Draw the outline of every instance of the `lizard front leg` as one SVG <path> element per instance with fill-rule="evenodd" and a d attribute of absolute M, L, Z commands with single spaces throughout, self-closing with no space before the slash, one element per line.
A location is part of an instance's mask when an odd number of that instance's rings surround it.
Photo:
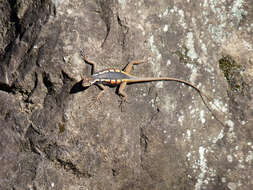
<path fill-rule="evenodd" d="M 127 82 L 123 82 L 124 83 L 121 83 L 119 88 L 119 92 L 118 92 L 120 96 L 121 94 L 123 101 L 127 101 L 127 95 L 125 91 L 124 90 L 127 84 Z"/>
<path fill-rule="evenodd" d="M 91 61 L 87 59 L 83 51 L 80 51 L 80 54 L 82 58 L 84 61 L 92 66 L 92 69 L 91 74 L 95 73 L 97 70 L 97 63 Z"/>
<path fill-rule="evenodd" d="M 92 97 L 90 100 L 90 104 L 89 102 L 88 107 L 90 107 L 91 110 L 94 110 L 94 108 L 97 109 L 99 104 L 103 104 L 102 103 L 100 99 L 102 94 L 105 92 L 106 88 L 103 84 L 94 84 L 100 88 L 98 89 L 102 89 L 101 90 L 97 96 L 96 97 Z"/>

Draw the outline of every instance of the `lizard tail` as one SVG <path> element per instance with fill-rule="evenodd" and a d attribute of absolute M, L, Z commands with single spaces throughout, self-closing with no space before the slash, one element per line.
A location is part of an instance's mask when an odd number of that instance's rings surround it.
<path fill-rule="evenodd" d="M 152 78 L 145 78 L 137 79 L 139 78 L 131 80 L 130 78 L 128 81 L 128 83 L 133 83 L 144 82 L 161 81 L 173 81 L 177 82 L 182 83 L 195 89 L 196 91 L 204 96 L 210 101 L 212 100 L 212 98 L 202 91 L 196 86 L 191 83 L 181 79 L 176 78 L 164 77 L 158 78 L 154 78 L 150 77 Z"/>
<path fill-rule="evenodd" d="M 214 100 L 214 99 L 205 93 L 196 86 L 193 84 L 187 81 L 180 79 L 176 78 L 164 77 L 159 78 L 155 78 L 150 77 L 150 78 L 141 78 L 128 79 L 127 83 L 135 83 L 144 82 L 161 81 L 173 81 L 185 84 L 186 85 L 191 87 L 196 90 L 199 94 L 203 102 L 207 108 L 212 114 L 217 121 L 223 126 L 225 126 L 225 124 L 213 113 L 212 109 L 211 109 L 203 98 L 204 95 L 210 103 L 211 102 Z M 219 107 L 214 104 L 211 105 L 213 105 L 219 110 L 224 113 Z"/>

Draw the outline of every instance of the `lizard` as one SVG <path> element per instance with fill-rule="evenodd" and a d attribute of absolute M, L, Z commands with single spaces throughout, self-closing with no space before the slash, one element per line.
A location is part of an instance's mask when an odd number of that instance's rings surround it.
<path fill-rule="evenodd" d="M 128 63 L 124 69 L 125 70 L 121 70 L 113 68 L 106 69 L 99 71 L 97 71 L 97 64 L 94 62 L 88 60 L 85 56 L 81 50 L 81 55 L 84 61 L 92 66 L 91 76 L 84 76 L 81 82 L 81 85 L 85 88 L 89 87 L 95 84 L 96 85 L 102 89 L 102 91 L 97 95 L 96 99 L 99 100 L 100 97 L 105 90 L 107 88 L 103 85 L 116 86 L 120 85 L 119 86 L 118 94 L 123 97 L 122 98 L 122 103 L 127 101 L 127 95 L 125 91 L 123 90 L 125 89 L 127 84 L 132 83 L 152 82 L 155 81 L 173 81 L 184 84 L 192 88 L 198 92 L 204 104 L 213 116 L 221 125 L 225 127 L 226 125 L 214 114 L 212 110 L 207 104 L 203 98 L 204 95 L 210 103 L 214 99 L 210 97 L 195 85 L 185 80 L 179 79 L 180 78 L 166 77 L 137 77 L 133 75 L 130 74 L 131 71 L 134 65 L 137 65 L 146 62 L 146 60 L 134 61 Z M 214 104 L 213 104 L 216 108 L 222 112 L 219 107 Z"/>
<path fill-rule="evenodd" d="M 87 76 L 83 77 L 81 85 L 86 88 L 94 84 L 101 88 L 102 91 L 98 94 L 96 99 L 98 100 L 105 90 L 105 86 L 103 85 L 116 86 L 120 85 L 119 86 L 118 94 L 122 97 L 122 102 L 127 102 L 127 95 L 125 91 L 123 90 L 125 89 L 127 84 L 132 83 L 152 82 L 153 81 L 173 81 L 185 84 L 186 85 L 191 87 L 197 91 L 201 97 L 203 102 L 208 108 L 210 112 L 210 110 L 203 99 L 203 95 L 204 96 L 211 102 L 211 98 L 206 94 L 198 88 L 198 87 L 191 83 L 181 79 L 168 77 L 137 77 L 133 75 L 130 74 L 131 71 L 134 65 L 137 65 L 146 62 L 145 60 L 135 61 L 131 62 L 127 64 L 124 70 L 121 70 L 112 68 L 106 69 L 99 71 L 97 71 L 97 64 L 87 59 L 81 52 L 81 55 L 84 61 L 89 64 L 93 66 L 92 71 L 90 76 Z"/>

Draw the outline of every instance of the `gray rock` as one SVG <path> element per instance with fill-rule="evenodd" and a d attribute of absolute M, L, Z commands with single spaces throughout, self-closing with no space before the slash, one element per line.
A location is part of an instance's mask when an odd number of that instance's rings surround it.
<path fill-rule="evenodd" d="M 248 189 L 252 188 L 253 110 L 252 92 L 253 74 L 252 66 L 253 58 L 253 5 L 250 0 L 242 1 L 154 1 L 122 1 L 108 0 L 86 1 L 20 1 L 2 1 L 0 19 L 0 165 L 0 189 L 158 189 Z M 130 102 L 121 109 L 118 97 L 114 89 L 108 88 L 101 98 L 101 104 L 93 100 L 100 91 L 95 85 L 85 89 L 79 84 L 83 77 L 90 74 L 91 67 L 84 63 L 80 55 L 81 49 L 90 60 L 98 63 L 100 69 L 111 67 L 122 69 L 129 61 L 147 59 L 146 63 L 134 67 L 133 74 L 137 76 L 168 76 L 186 80 L 196 85 L 213 98 L 211 102 L 204 98 L 206 105 L 195 90 L 176 82 L 157 82 L 129 85 L 125 88 Z"/>

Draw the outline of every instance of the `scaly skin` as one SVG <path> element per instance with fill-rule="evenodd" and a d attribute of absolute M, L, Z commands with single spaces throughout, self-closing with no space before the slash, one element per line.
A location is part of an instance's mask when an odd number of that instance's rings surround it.
<path fill-rule="evenodd" d="M 182 83 L 191 87 L 197 91 L 201 97 L 203 102 L 207 108 L 212 114 L 217 121 L 223 126 L 225 126 L 222 121 L 218 118 L 216 116 L 212 111 L 204 100 L 203 97 L 204 95 L 210 102 L 214 99 L 212 98 L 211 98 L 202 91 L 197 87 L 191 83 L 181 79 L 176 78 L 164 77 L 153 78 L 151 77 L 143 78 L 139 78 L 130 74 L 129 74 L 132 69 L 133 65 L 137 65 L 145 62 L 144 60 L 140 61 L 131 62 L 125 67 L 124 71 L 116 69 L 107 69 L 97 72 L 96 71 L 96 63 L 88 61 L 82 53 L 82 56 L 85 62 L 93 66 L 93 71 L 91 76 L 83 78 L 82 85 L 84 87 L 88 87 L 94 84 L 100 87 L 102 91 L 98 94 L 97 99 L 97 101 L 105 90 L 105 88 L 104 84 L 108 85 L 112 85 L 115 86 L 120 85 L 118 94 L 122 96 L 123 102 L 127 101 L 127 95 L 124 90 L 127 84 L 130 83 L 153 82 L 151 81 L 173 81 L 177 82 Z M 219 110 L 220 110 L 215 104 L 214 106 Z"/>
<path fill-rule="evenodd" d="M 129 74 L 133 66 L 133 65 L 142 63 L 145 61 L 136 61 L 138 62 L 133 62 L 129 63 L 124 71 L 116 69 L 106 69 L 95 73 L 89 77 L 84 78 L 82 84 L 85 87 L 92 86 L 90 85 L 96 84 L 103 90 L 105 89 L 104 84 L 107 85 L 120 85 L 119 92 L 119 93 L 123 98 L 125 100 L 127 99 L 127 95 L 124 91 L 125 87 L 126 87 L 127 83 L 139 83 L 143 82 L 162 81 L 173 81 L 186 84 L 187 85 L 193 88 L 199 93 L 204 96 L 208 98 L 208 100 L 211 100 L 211 98 L 194 85 L 187 81 L 175 78 L 165 77 L 154 78 L 150 77 L 144 78 L 139 78 L 135 76 Z M 95 68 L 95 63 L 90 62 L 85 59 L 86 62 L 90 64 Z M 103 91 L 97 96 L 100 97 L 103 92 Z"/>

